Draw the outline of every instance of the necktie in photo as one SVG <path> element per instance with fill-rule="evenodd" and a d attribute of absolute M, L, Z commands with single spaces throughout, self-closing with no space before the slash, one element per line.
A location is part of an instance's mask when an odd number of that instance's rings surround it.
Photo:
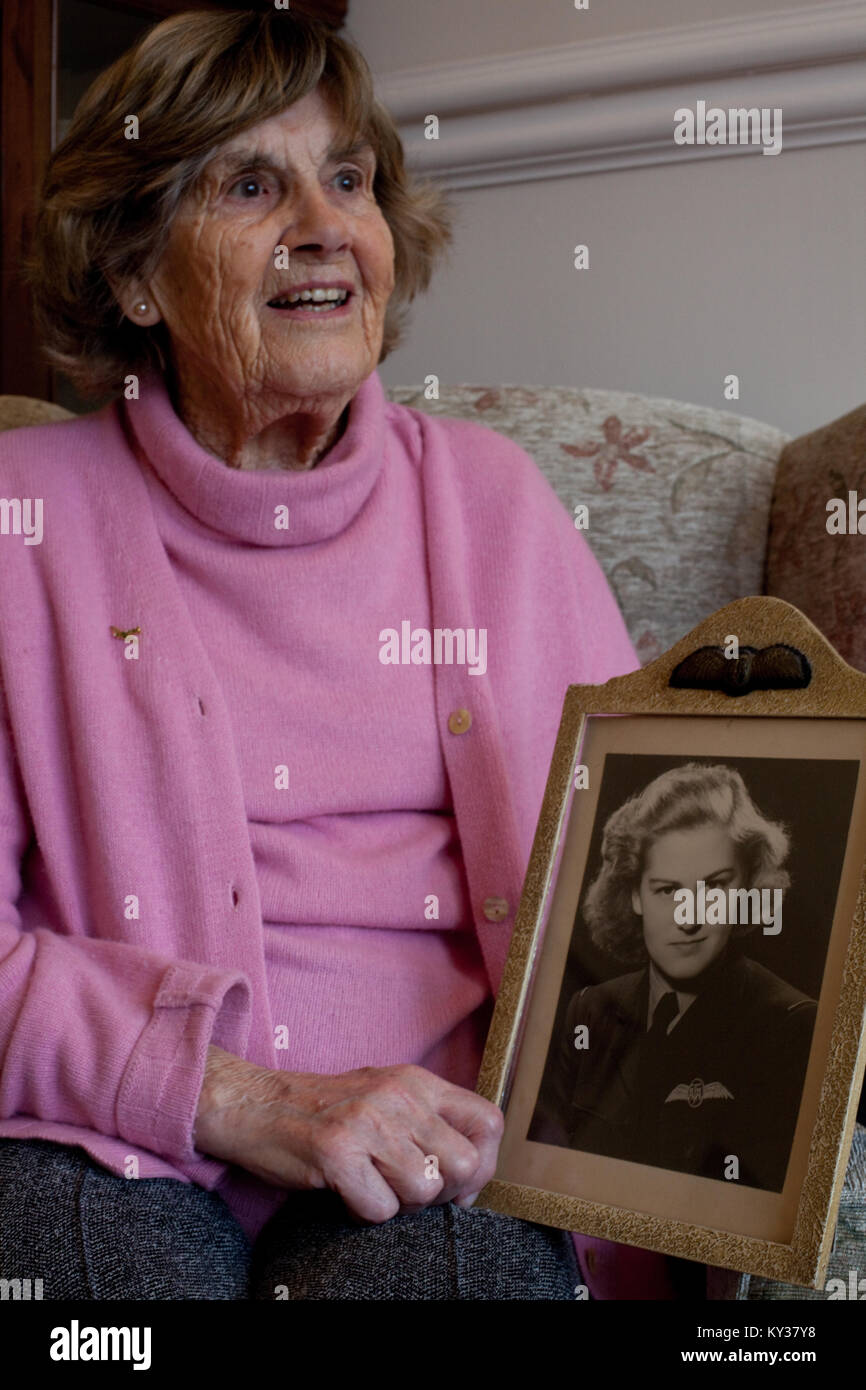
<path fill-rule="evenodd" d="M 666 1036 L 669 1024 L 679 1011 L 678 1001 L 675 992 L 669 991 L 662 996 L 656 1006 L 647 1038 L 654 1042 L 662 1041 Z"/>
<path fill-rule="evenodd" d="M 637 1064 L 635 1073 L 634 1108 L 632 1121 L 636 1162 L 655 1163 L 658 1158 L 656 1148 L 659 1138 L 660 1107 L 670 1087 L 663 1064 L 668 1048 L 667 1028 L 679 1009 L 676 993 L 670 990 L 664 994 L 655 1007 L 650 1027 L 638 1045 Z"/>

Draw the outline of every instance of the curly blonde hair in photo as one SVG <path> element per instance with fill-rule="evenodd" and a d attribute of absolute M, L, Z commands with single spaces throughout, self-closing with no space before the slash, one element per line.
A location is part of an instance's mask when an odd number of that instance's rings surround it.
<path fill-rule="evenodd" d="M 764 817 L 753 802 L 739 772 L 723 764 L 705 765 L 692 762 L 661 774 L 611 814 L 605 826 L 602 841 L 602 867 L 587 892 L 583 912 L 593 944 L 623 963 L 638 967 L 647 961 L 640 916 L 633 911 L 632 894 L 640 882 L 648 848 L 666 833 L 712 823 L 724 829 L 736 845 L 745 887 L 761 889 L 788 888 L 791 878 L 782 866 L 791 846 L 786 828 Z M 752 929 L 751 923 L 735 925 L 732 935 L 741 937 Z"/>

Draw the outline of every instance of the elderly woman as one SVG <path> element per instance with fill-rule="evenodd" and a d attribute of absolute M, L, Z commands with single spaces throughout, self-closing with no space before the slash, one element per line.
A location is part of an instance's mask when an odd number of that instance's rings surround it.
<path fill-rule="evenodd" d="M 87 417 L 5 435 L 0 452 L 4 496 L 42 500 L 42 544 L 6 539 L 0 623 L 3 714 L 0 747 L 0 1058 L 0 1275 L 43 1277 L 45 1298 L 570 1298 L 578 1276 L 567 1235 L 472 1207 L 495 1168 L 502 1115 L 473 1091 L 568 682 L 600 682 L 637 664 L 620 616 L 593 557 L 531 459 L 496 433 L 388 404 L 376 367 L 397 343 L 404 306 L 426 285 L 449 230 L 439 193 L 407 178 L 398 136 L 357 50 L 325 29 L 278 11 L 185 14 L 160 24 L 92 85 L 48 165 L 30 274 L 47 353 L 83 391 L 113 399 Z M 400 659 L 384 659 L 396 632 Z"/>
<path fill-rule="evenodd" d="M 723 1181 L 730 1177 L 729 1158 L 737 1155 L 739 1184 L 779 1192 L 783 1187 L 810 1048 L 817 1004 L 742 951 L 746 935 L 764 923 L 775 936 L 781 926 L 759 910 L 780 901 L 790 879 L 783 865 L 790 847 L 787 832 L 760 813 L 735 767 L 689 763 L 664 772 L 616 810 L 604 825 L 601 868 L 587 894 L 583 910 L 593 943 L 620 964 L 639 968 L 573 994 L 550 1056 L 555 1079 L 533 1123 L 532 1138 Z M 574 1047 L 575 1029 L 587 1028 L 588 1048 Z M 736 1021 L 738 1047 L 730 1048 L 732 1019 Z"/>

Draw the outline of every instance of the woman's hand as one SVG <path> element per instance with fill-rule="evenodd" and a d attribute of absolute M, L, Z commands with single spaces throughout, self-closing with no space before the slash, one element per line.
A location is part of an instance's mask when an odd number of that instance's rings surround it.
<path fill-rule="evenodd" d="M 336 1075 L 291 1073 L 259 1067 L 211 1045 L 195 1122 L 195 1144 L 199 1151 L 238 1165 L 276 1187 L 303 1189 L 330 1188 L 338 1193 L 354 1216 L 375 1223 L 450 1200 L 468 1207 L 494 1174 L 504 1120 L 499 1109 L 476 1094 L 456 1086 L 415 1065 L 359 1069 Z"/>

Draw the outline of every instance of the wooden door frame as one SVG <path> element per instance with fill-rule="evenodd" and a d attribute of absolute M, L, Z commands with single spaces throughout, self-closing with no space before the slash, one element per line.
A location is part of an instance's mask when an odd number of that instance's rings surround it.
<path fill-rule="evenodd" d="M 53 143 L 55 112 L 58 0 L 2 0 L 2 53 L 0 59 L 0 211 L 0 381 L 3 393 L 31 395 L 50 400 L 52 393 L 52 373 L 38 350 L 31 314 L 30 297 L 19 268 L 22 254 L 29 248 L 35 214 L 36 196 Z"/>

